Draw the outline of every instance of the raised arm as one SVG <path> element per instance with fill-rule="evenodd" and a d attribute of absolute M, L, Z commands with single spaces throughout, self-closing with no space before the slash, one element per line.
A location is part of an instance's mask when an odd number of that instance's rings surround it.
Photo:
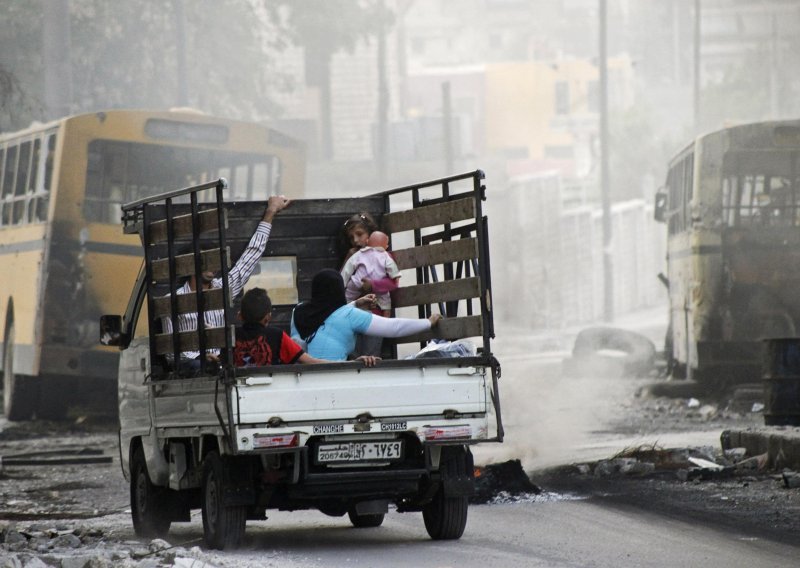
<path fill-rule="evenodd" d="M 263 254 L 272 228 L 272 221 L 275 215 L 291 203 L 285 196 L 271 196 L 261 220 L 243 253 L 228 273 L 228 279 L 231 297 L 236 297 L 243 289 Z"/>

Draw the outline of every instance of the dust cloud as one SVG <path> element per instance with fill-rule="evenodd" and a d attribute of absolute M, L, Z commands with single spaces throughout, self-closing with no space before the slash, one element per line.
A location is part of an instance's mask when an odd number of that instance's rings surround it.
<path fill-rule="evenodd" d="M 503 444 L 487 444 L 474 448 L 476 463 L 483 464 L 520 458 L 526 471 L 608 457 L 613 440 L 624 440 L 624 435 L 614 432 L 615 421 L 626 411 L 642 382 L 641 378 L 626 375 L 619 366 L 614 374 L 607 365 L 603 368 L 569 368 L 575 338 L 581 328 L 532 332 L 498 322 L 496 326 L 500 331 L 493 345 L 494 352 L 503 367 L 500 388 L 505 438 Z M 635 314 L 618 318 L 615 324 L 621 328 L 635 331 L 656 344 L 661 342 L 666 328 L 667 310 L 665 306 L 641 311 Z"/>

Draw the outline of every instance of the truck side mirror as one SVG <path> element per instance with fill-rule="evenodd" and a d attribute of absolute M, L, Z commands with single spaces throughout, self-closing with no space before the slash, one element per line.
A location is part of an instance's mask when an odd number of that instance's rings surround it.
<path fill-rule="evenodd" d="M 118 346 L 121 344 L 122 332 L 122 317 L 118 315 L 103 315 L 100 319 L 100 335 L 99 340 L 102 345 L 111 346 Z"/>
<path fill-rule="evenodd" d="M 658 222 L 664 222 L 666 219 L 667 204 L 668 200 L 666 191 L 660 190 L 655 194 L 654 209 L 654 219 Z"/>

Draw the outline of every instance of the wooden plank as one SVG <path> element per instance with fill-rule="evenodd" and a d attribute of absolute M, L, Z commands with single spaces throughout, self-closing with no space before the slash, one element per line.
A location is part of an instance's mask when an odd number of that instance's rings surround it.
<path fill-rule="evenodd" d="M 392 293 L 392 306 L 396 308 L 452 301 L 480 297 L 480 279 L 475 277 L 403 287 L 401 277 L 401 287 Z"/>
<path fill-rule="evenodd" d="M 206 345 L 206 349 L 217 348 L 223 348 L 225 345 L 225 327 L 217 327 L 205 329 Z M 178 335 L 179 349 L 181 352 L 186 351 L 195 351 L 199 350 L 199 333 L 196 329 L 195 331 L 181 332 Z M 173 354 L 172 334 L 165 334 L 156 334 L 156 350 L 158 355 Z"/>
<path fill-rule="evenodd" d="M 388 213 L 383 216 L 382 225 L 385 231 L 392 233 L 451 223 L 467 219 L 474 219 L 476 215 L 475 205 L 473 197 L 468 197 L 433 205 L 418 207 L 410 210 Z"/>
<path fill-rule="evenodd" d="M 401 270 L 474 259 L 478 257 L 477 238 L 468 238 L 429 245 L 398 250 L 393 252 L 397 265 Z"/>
<path fill-rule="evenodd" d="M 221 269 L 220 257 L 220 248 L 206 250 L 201 252 L 201 271 L 211 271 L 216 272 Z M 194 255 L 190 253 L 175 256 L 176 266 L 176 277 L 181 277 L 195 274 L 195 268 Z M 157 281 L 164 281 L 169 279 L 169 269 L 168 258 L 153 260 L 152 263 L 153 279 Z"/>
<path fill-rule="evenodd" d="M 206 310 L 224 309 L 223 292 L 221 288 L 216 288 L 203 291 L 203 296 Z M 177 301 L 177 311 L 179 314 L 197 311 L 197 293 L 189 293 L 187 294 L 176 294 L 175 297 Z M 154 298 L 154 317 L 171 317 L 171 295 Z"/>
<path fill-rule="evenodd" d="M 172 219 L 173 224 L 174 238 L 189 237 L 193 236 L 192 219 L 191 213 L 177 216 Z M 215 230 L 219 227 L 218 220 L 218 210 L 216 208 L 198 212 L 198 221 L 200 233 Z M 150 244 L 156 244 L 167 240 L 167 220 L 161 220 L 151 223 L 150 228 Z"/>
<path fill-rule="evenodd" d="M 396 343 L 404 343 L 423 342 L 434 338 L 438 339 L 453 340 L 469 337 L 483 337 L 482 317 L 479 315 L 442 319 L 434 329 L 423 333 L 395 339 Z"/>

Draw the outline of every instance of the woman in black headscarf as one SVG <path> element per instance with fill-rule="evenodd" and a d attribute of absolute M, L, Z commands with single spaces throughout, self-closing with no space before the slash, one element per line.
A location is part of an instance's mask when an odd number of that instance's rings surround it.
<path fill-rule="evenodd" d="M 426 331 L 436 325 L 442 317 L 437 313 L 426 319 L 385 318 L 357 308 L 356 305 L 370 307 L 375 304 L 375 297 L 371 294 L 349 304 L 345 301 L 344 284 L 339 272 L 331 269 L 325 269 L 316 274 L 312 282 L 312 298 L 296 307 L 292 316 L 291 329 L 292 338 L 306 346 L 306 350 L 310 356 L 331 361 L 344 361 L 353 350 L 357 333 L 380 337 L 400 337 Z"/>

